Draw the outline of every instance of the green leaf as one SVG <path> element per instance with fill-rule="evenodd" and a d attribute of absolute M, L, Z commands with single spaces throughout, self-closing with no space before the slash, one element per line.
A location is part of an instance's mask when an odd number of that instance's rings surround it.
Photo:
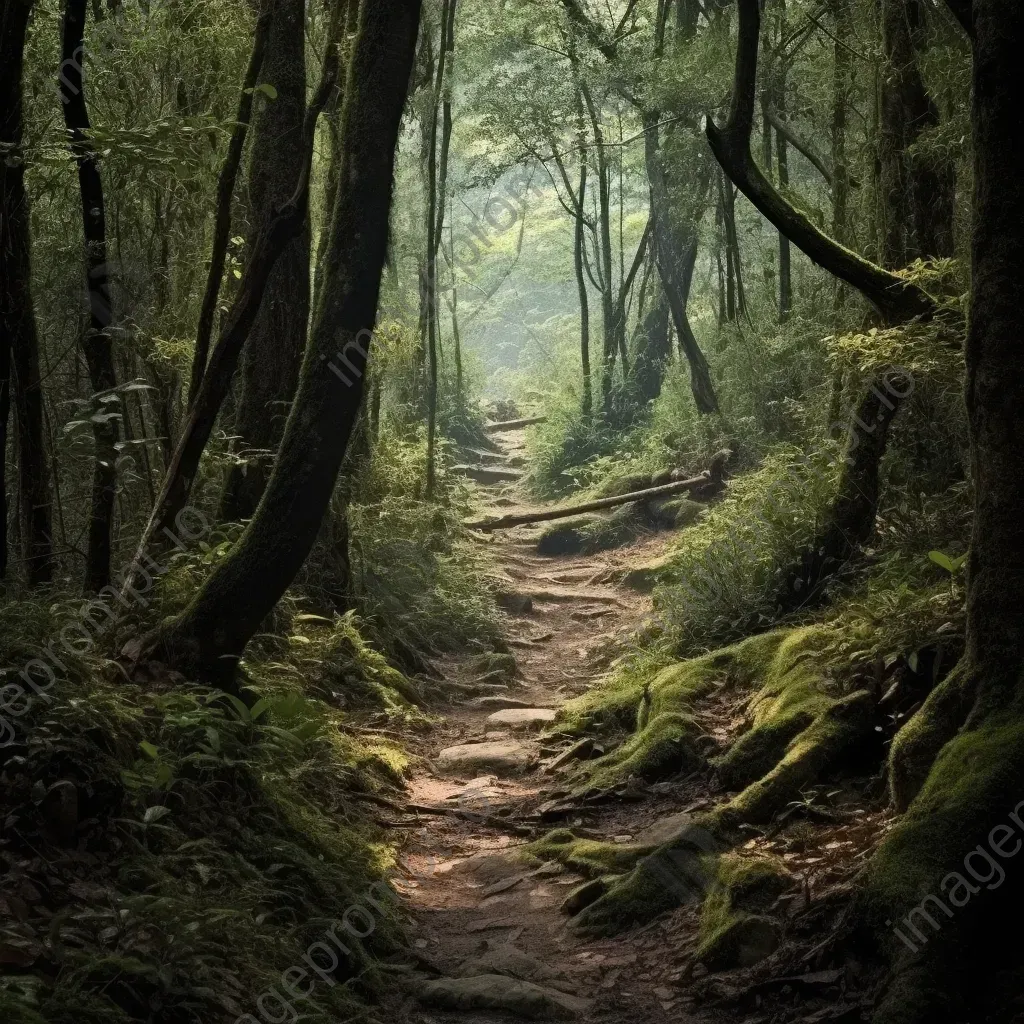
<path fill-rule="evenodd" d="M 146 809 L 144 816 L 144 823 L 151 824 L 158 821 L 170 814 L 171 810 L 167 806 L 161 805 L 155 805 Z"/>
<path fill-rule="evenodd" d="M 241 699 L 232 694 L 224 694 L 235 710 L 238 716 L 239 720 L 246 724 L 250 724 L 252 720 L 252 716 L 248 707 Z"/>
<path fill-rule="evenodd" d="M 159 757 L 159 750 L 157 746 L 147 741 L 141 741 L 139 744 L 140 749 L 152 759 L 156 761 Z"/>
<path fill-rule="evenodd" d="M 261 92 L 271 100 L 276 100 L 278 97 L 278 92 L 275 86 L 269 83 L 261 83 L 255 87 L 255 90 Z"/>
<path fill-rule="evenodd" d="M 271 708 L 273 702 L 267 698 L 260 698 L 250 710 L 250 714 L 252 721 L 256 721 L 266 712 Z"/>
<path fill-rule="evenodd" d="M 944 552 L 934 550 L 929 552 L 928 558 L 951 574 L 956 573 L 957 565 Z"/>

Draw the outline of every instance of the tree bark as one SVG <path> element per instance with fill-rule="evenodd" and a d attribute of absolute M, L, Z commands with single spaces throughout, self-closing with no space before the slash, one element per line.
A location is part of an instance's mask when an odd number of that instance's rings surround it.
<path fill-rule="evenodd" d="M 188 399 L 189 408 L 195 403 L 206 370 L 214 321 L 219 298 L 231 226 L 232 205 L 237 177 L 247 136 L 256 86 L 258 82 L 272 23 L 274 0 L 267 0 L 266 5 L 257 21 L 252 49 L 239 98 L 238 109 L 228 148 L 218 179 L 214 232 L 206 285 L 197 328 Z"/>
<path fill-rule="evenodd" d="M 740 14 L 736 64 L 736 77 L 730 114 L 726 124 L 720 128 L 709 118 L 706 125 L 708 141 L 723 170 L 758 210 L 814 262 L 860 291 L 888 324 L 899 323 L 917 317 L 932 317 L 936 311 L 935 304 L 923 290 L 863 258 L 838 243 L 816 227 L 812 220 L 778 192 L 757 166 L 750 153 L 750 140 L 753 123 L 761 17 L 758 0 L 738 0 Z"/>
<path fill-rule="evenodd" d="M 278 208 L 257 240 L 251 260 L 244 270 L 238 295 L 226 320 L 170 464 L 156 504 L 140 540 L 134 564 L 140 564 L 158 535 L 170 530 L 178 514 L 186 506 L 199 466 L 200 460 L 230 386 L 243 347 L 258 313 L 267 282 L 279 256 L 302 229 L 308 217 L 310 176 L 317 118 L 328 100 L 338 71 L 338 51 L 331 32 L 324 60 L 321 80 L 306 112 L 302 138 L 303 168 L 294 192 L 285 204 Z"/>
<path fill-rule="evenodd" d="M 31 287 L 31 256 L 29 203 L 24 184 L 25 163 L 21 148 L 23 132 L 23 74 L 25 41 L 32 0 L 0 0 L 0 64 L 5 70 L 0 79 L 0 461 L 0 513 L 0 581 L 5 577 L 8 557 L 7 534 L 6 453 L 12 391 L 18 444 L 18 485 L 26 575 L 31 586 L 50 583 L 53 572 L 50 483 L 43 436 L 42 393 L 39 371 L 38 338 Z"/>
<path fill-rule="evenodd" d="M 953 225 L 955 213 L 955 176 L 952 164 L 941 166 L 910 154 L 910 149 L 926 131 L 939 123 L 938 109 L 929 97 L 917 63 L 917 49 L 923 30 L 923 11 L 919 0 L 883 0 L 881 9 L 883 62 L 880 135 L 879 140 L 880 184 L 883 212 L 883 263 L 890 267 L 901 268 L 916 260 L 953 255 Z"/>
<path fill-rule="evenodd" d="M 822 530 L 803 554 L 799 565 L 790 575 L 779 599 L 780 608 L 787 611 L 812 605 L 820 596 L 822 587 L 856 552 L 869 538 L 874 528 L 879 500 L 879 467 L 887 445 L 889 429 L 903 402 L 913 392 L 913 383 L 907 375 L 895 370 L 889 370 L 877 375 L 859 403 L 848 429 L 849 442 L 839 482 L 837 498 L 829 510 Z"/>
<path fill-rule="evenodd" d="M 250 518 L 262 494 L 270 469 L 268 456 L 276 452 L 297 382 L 306 340 L 310 298 L 310 223 L 306 217 L 298 233 L 288 242 L 275 264 L 243 352 L 233 433 L 239 436 L 240 454 L 255 453 L 254 460 L 234 465 L 229 472 L 222 501 L 222 519 L 235 520 Z M 275 211 L 288 200 L 304 169 L 303 128 L 306 105 L 305 0 L 277 0 L 260 77 L 276 89 L 276 100 L 265 100 L 254 124 L 252 150 L 249 158 L 248 201 L 252 212 L 250 232 L 253 242 L 269 225 Z M 249 244 L 246 262 L 252 259 L 254 245 Z"/>
<path fill-rule="evenodd" d="M 62 62 L 59 79 L 65 124 L 69 135 L 71 150 L 77 164 L 84 233 L 86 284 L 90 307 L 89 325 L 82 338 L 82 348 L 87 362 L 95 407 L 92 417 L 95 460 L 85 573 L 86 592 L 98 592 L 109 584 L 116 487 L 116 447 L 119 437 L 118 414 L 110 409 L 117 404 L 98 402 L 99 396 L 116 395 L 117 385 L 109 327 L 112 321 L 112 305 L 107 248 L 104 194 L 97 156 L 88 135 L 90 126 L 83 85 L 84 35 L 87 7 L 86 0 L 67 0 L 63 21 Z"/>
<path fill-rule="evenodd" d="M 898 732 L 892 748 L 891 772 L 910 756 L 929 757 L 924 784 L 870 861 L 861 908 L 862 916 L 889 947 L 894 974 L 873 1016 L 877 1024 L 929 1024 L 936 1020 L 1009 1019 L 1013 1010 L 979 1002 L 993 991 L 992 976 L 1005 962 L 1005 936 L 1015 925 L 1024 904 L 1021 886 L 1014 880 L 994 898 L 957 903 L 956 920 L 938 932 L 926 929 L 922 945 L 910 951 L 892 939 L 889 922 L 904 925 L 925 893 L 949 894 L 945 879 L 990 844 L 1002 858 L 1006 854 L 995 838 L 1008 821 L 1019 821 L 1020 781 L 1024 768 L 1024 732 L 1021 727 L 1024 686 L 1024 533 L 1020 528 L 1020 511 L 1024 506 L 1024 366 L 1020 359 L 1020 282 L 1024 274 L 1024 241 L 1017 227 L 1024 222 L 1024 151 L 1017 84 L 1024 45 L 1024 9 L 1017 0 L 974 0 L 974 81 L 973 100 L 974 196 L 970 324 L 966 348 L 966 395 L 974 492 L 974 517 L 967 569 L 966 650 L 960 663 L 917 712 L 927 724 Z"/>
<path fill-rule="evenodd" d="M 651 192 L 651 204 L 654 223 L 654 250 L 661 283 L 668 301 L 681 350 L 689 365 L 691 380 L 691 389 L 697 409 L 704 415 L 718 413 L 719 406 L 708 363 L 693 333 L 686 311 L 697 252 L 698 239 L 695 217 L 686 229 L 674 216 L 658 137 L 657 114 L 644 114 L 645 163 Z M 710 168 L 705 160 L 698 167 L 697 198 L 694 208 L 703 208 L 710 182 Z"/>
<path fill-rule="evenodd" d="M 216 568 L 188 609 L 158 636 L 156 654 L 192 676 L 233 685 L 233 670 L 245 647 L 295 577 L 313 546 L 358 416 L 387 247 L 396 145 L 415 51 L 421 0 L 379 0 L 363 5 L 350 68 L 343 116 L 341 188 L 333 214 L 322 298 L 318 305 L 297 393 L 274 468 L 256 514 L 231 553 Z"/>

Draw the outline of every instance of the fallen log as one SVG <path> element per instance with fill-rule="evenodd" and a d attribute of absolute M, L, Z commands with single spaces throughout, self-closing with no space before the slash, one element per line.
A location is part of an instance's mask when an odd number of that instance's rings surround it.
<path fill-rule="evenodd" d="M 486 433 L 497 433 L 511 431 L 546 422 L 547 416 L 536 416 L 527 418 L 486 424 L 484 428 Z"/>
<path fill-rule="evenodd" d="M 507 482 L 517 482 L 522 479 L 522 473 L 509 469 L 493 466 L 465 464 L 452 466 L 452 472 L 466 477 L 482 484 L 489 484 Z"/>
<path fill-rule="evenodd" d="M 534 512 L 495 517 L 463 523 L 467 528 L 483 532 L 507 529 L 519 526 L 571 517 L 586 513 L 599 511 L 638 501 L 649 501 L 707 488 L 719 488 L 723 482 L 726 464 L 732 453 L 727 449 L 716 454 L 709 469 L 695 477 L 617 496 L 599 499 L 575 505 Z"/>

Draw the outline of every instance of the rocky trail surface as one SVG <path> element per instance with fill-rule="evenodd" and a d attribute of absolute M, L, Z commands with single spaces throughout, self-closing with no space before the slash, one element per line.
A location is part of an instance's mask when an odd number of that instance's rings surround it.
<path fill-rule="evenodd" d="M 505 642 L 516 660 L 470 652 L 445 664 L 445 674 L 459 696 L 434 710 L 440 722 L 412 748 L 421 759 L 408 786 L 408 808 L 419 813 L 401 823 L 401 872 L 395 880 L 409 924 L 417 972 L 411 995 L 396 997 L 395 1016 L 408 1024 L 474 1024 L 521 1019 L 555 1019 L 632 1024 L 768 1024 L 777 1020 L 860 1020 L 845 1008 L 829 1009 L 839 972 L 806 973 L 780 986 L 786 1001 L 802 1004 L 807 986 L 820 997 L 798 1015 L 763 1013 L 757 987 L 712 975 L 695 957 L 700 906 L 691 904 L 611 938 L 587 938 L 574 932 L 566 904 L 586 897 L 585 877 L 557 864 L 523 857 L 523 846 L 556 828 L 571 828 L 577 836 L 649 850 L 672 837 L 693 812 L 711 806 L 706 781 L 691 774 L 650 784 L 632 780 L 608 792 L 572 795 L 567 777 L 579 756 L 597 756 L 590 740 L 542 736 L 562 703 L 586 690 L 630 648 L 631 638 L 653 612 L 650 596 L 634 583 L 665 551 L 673 535 L 661 531 L 602 554 L 546 557 L 536 553 L 540 526 L 497 532 L 491 541 L 501 584 Z M 522 431 L 498 436 L 503 452 L 465 469 L 478 485 L 482 512 L 488 516 L 529 508 L 514 477 L 524 462 Z"/>

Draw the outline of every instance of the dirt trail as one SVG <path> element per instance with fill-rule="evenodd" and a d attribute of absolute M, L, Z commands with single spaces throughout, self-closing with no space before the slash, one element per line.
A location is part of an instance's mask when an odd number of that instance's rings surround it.
<path fill-rule="evenodd" d="M 523 729 L 488 721 L 502 696 L 527 708 L 552 709 L 584 690 L 620 655 L 651 610 L 651 599 L 615 582 L 623 570 L 648 561 L 664 551 L 672 534 L 659 533 L 602 555 L 545 557 L 536 554 L 537 527 L 522 527 L 494 535 L 495 559 L 511 593 L 530 596 L 533 608 L 505 613 L 505 638 L 518 663 L 518 677 L 505 689 L 495 688 L 485 707 L 472 696 L 437 711 L 446 717 L 416 751 L 425 759 L 409 785 L 409 803 L 479 811 L 490 816 L 486 821 L 424 815 L 406 835 L 402 861 L 407 876 L 397 880 L 412 922 L 415 948 L 425 963 L 448 977 L 498 968 L 586 1001 L 565 1011 L 581 1021 L 675 1022 L 716 1020 L 705 1012 L 696 1017 L 682 984 L 694 942 L 694 909 L 686 908 L 616 939 L 584 940 L 571 933 L 559 905 L 583 878 L 550 865 L 534 871 L 506 855 L 511 848 L 562 824 L 620 844 L 651 839 L 650 828 L 670 814 L 690 810 L 701 795 L 683 783 L 667 782 L 629 792 L 628 799 L 584 808 L 565 819 L 540 822 L 537 810 L 563 790 L 564 776 L 544 767 L 566 745 L 550 746 L 539 739 L 539 728 Z M 409 1022 L 511 1020 L 503 1011 L 478 1009 L 454 1011 L 407 1004 L 402 1015 Z M 524 505 L 516 484 L 480 486 L 482 506 L 488 514 Z M 446 762 L 442 750 L 483 741 L 499 744 L 492 761 Z M 469 652 L 445 666 L 450 679 L 466 683 L 479 678 L 480 668 Z M 522 434 L 499 436 L 506 458 L 495 464 L 522 466 Z M 528 826 L 502 824 L 508 817 L 536 821 Z"/>

